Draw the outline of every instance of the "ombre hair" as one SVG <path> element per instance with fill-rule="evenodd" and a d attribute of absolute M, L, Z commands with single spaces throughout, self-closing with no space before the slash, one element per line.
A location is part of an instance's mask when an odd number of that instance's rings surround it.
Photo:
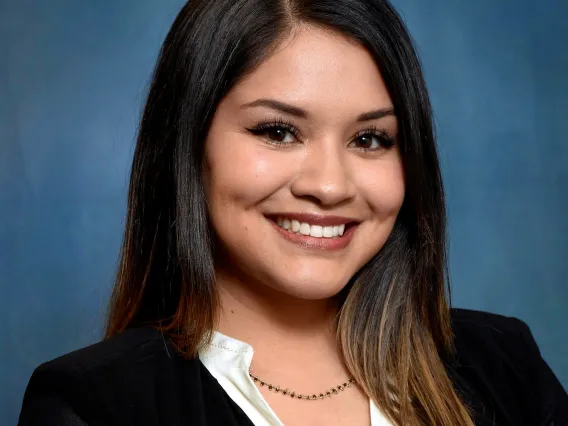
<path fill-rule="evenodd" d="M 471 412 L 457 394 L 444 366 L 444 360 L 454 353 L 447 281 L 445 200 L 431 116 L 431 108 L 421 68 L 408 31 L 388 0 L 192 0 L 182 8 L 162 45 L 141 121 L 131 172 L 125 233 L 106 329 L 107 339 L 131 327 L 150 325 L 169 335 L 183 357 L 194 358 L 202 342 L 209 340 L 217 322 L 220 307 L 215 281 L 212 234 L 202 180 L 204 145 L 217 105 L 232 87 L 267 58 L 280 43 L 305 24 L 339 32 L 364 46 L 375 60 L 392 99 L 399 124 L 398 140 L 405 174 L 405 198 L 394 227 L 384 246 L 347 284 L 340 294 L 341 309 L 337 318 L 337 336 L 346 365 L 359 385 L 395 425 L 473 426 Z"/>

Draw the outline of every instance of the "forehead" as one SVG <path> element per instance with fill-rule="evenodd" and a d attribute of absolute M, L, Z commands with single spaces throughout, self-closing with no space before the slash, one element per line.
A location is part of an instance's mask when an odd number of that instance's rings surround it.
<path fill-rule="evenodd" d="M 292 36 L 280 43 L 275 52 L 242 80 L 232 89 L 228 96 L 242 104 L 260 98 L 272 98 L 300 106 L 315 114 L 320 113 L 331 119 L 347 114 L 357 114 L 363 110 L 370 110 L 382 107 L 392 107 L 392 102 L 377 65 L 367 50 L 356 42 L 335 31 L 314 27 L 306 27 L 299 30 Z"/>

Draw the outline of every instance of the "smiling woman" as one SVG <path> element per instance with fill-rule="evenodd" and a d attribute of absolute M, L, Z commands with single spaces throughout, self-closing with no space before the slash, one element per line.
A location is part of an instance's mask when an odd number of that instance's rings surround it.
<path fill-rule="evenodd" d="M 514 318 L 450 308 L 447 298 L 444 195 L 425 84 L 408 32 L 388 1 L 203 0 L 189 2 L 180 12 L 163 45 L 143 115 L 132 167 L 126 232 L 104 341 L 39 366 L 29 381 L 20 418 L 20 425 L 184 424 L 189 425 L 503 425 L 568 424 L 568 397 L 540 354 L 526 324 Z"/>
<path fill-rule="evenodd" d="M 375 62 L 367 50 L 341 34 L 322 30 L 316 26 L 300 25 L 282 42 L 285 47 L 279 49 L 230 90 L 217 107 L 205 144 L 204 184 L 212 227 L 219 242 L 216 272 L 218 286 L 234 297 L 234 293 L 264 287 L 293 299 L 309 300 L 324 305 L 343 288 L 353 275 L 379 251 L 391 232 L 404 199 L 404 184 L 402 160 L 397 144 L 398 126 L 391 98 Z M 338 226 L 338 236 L 333 236 L 333 226 Z M 289 224 L 287 231 L 283 227 L 286 219 Z M 324 226 L 328 236 L 323 237 Z M 254 272 L 242 269 L 254 268 Z"/>

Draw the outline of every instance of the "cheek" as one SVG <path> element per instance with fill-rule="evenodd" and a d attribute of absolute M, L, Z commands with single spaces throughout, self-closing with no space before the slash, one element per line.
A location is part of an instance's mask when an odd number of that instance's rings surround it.
<path fill-rule="evenodd" d="M 376 215 L 380 218 L 387 218 L 397 215 L 404 201 L 405 191 L 404 175 L 401 160 L 397 156 L 392 158 L 392 161 L 387 161 L 375 167 L 359 171 L 358 187 L 363 197 Z"/>
<path fill-rule="evenodd" d="M 240 135 L 226 135 L 222 138 L 215 137 L 207 141 L 206 151 L 207 175 L 204 180 L 212 207 L 221 207 L 225 209 L 236 203 L 241 207 L 252 206 L 275 191 L 286 182 L 287 174 L 283 167 L 280 156 L 276 153 L 268 150 L 246 136 Z"/>

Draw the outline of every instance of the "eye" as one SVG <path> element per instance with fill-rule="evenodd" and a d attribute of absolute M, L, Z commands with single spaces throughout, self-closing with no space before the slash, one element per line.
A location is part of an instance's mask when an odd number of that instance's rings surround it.
<path fill-rule="evenodd" d="M 281 119 L 271 122 L 262 122 L 258 124 L 253 128 L 246 129 L 256 136 L 264 135 L 269 143 L 277 145 L 286 145 L 294 142 L 294 140 L 299 138 L 300 134 L 297 128 L 292 124 Z"/>
<path fill-rule="evenodd" d="M 375 126 L 357 133 L 350 145 L 355 144 L 355 148 L 364 151 L 378 151 L 378 150 L 391 148 L 395 143 L 395 138 L 391 136 L 383 130 L 378 130 Z"/>

